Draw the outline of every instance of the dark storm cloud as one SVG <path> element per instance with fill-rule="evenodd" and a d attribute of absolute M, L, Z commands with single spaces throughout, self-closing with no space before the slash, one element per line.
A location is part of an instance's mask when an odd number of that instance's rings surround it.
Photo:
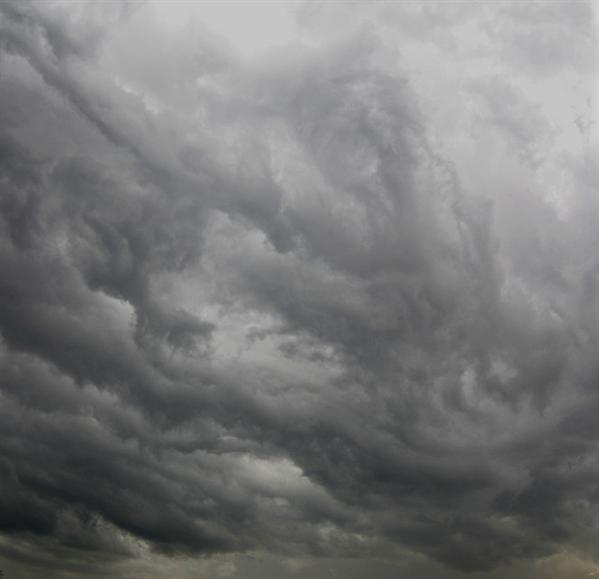
<path fill-rule="evenodd" d="M 567 547 L 590 557 L 584 546 L 596 539 L 599 504 L 597 438 L 598 265 L 592 219 L 597 183 L 591 153 L 572 154 L 571 134 L 550 124 L 535 89 L 505 77 L 507 41 L 531 15 L 501 4 L 495 12 L 503 27 L 479 30 L 500 71 L 496 76 L 474 73 L 451 95 L 452 78 L 438 74 L 443 95 L 432 101 L 418 59 L 422 41 L 458 60 L 466 57 L 456 26 L 490 17 L 464 5 L 411 12 L 407 8 L 356 6 L 350 33 L 338 31 L 340 3 L 298 13 L 307 34 L 333 38 L 312 48 L 292 48 L 247 61 L 192 21 L 184 35 L 160 23 L 150 5 L 56 5 L 4 3 L 1 8 L 0 257 L 0 450 L 0 552 L 5 558 L 85 575 L 109 561 L 146 560 L 153 551 L 167 555 L 268 551 L 290 557 L 307 555 L 400 558 L 398 548 L 425 554 L 458 571 L 492 570 L 513 560 L 545 557 Z M 560 6 L 541 13 L 551 47 L 569 31 L 558 15 L 585 16 Z M 434 112 L 465 97 L 463 128 Z M 389 28 L 405 29 L 407 58 L 390 45 Z M 513 50 L 528 51 L 530 67 L 541 48 L 517 41 Z M 562 189 L 548 193 L 559 160 Z M 160 40 L 161 51 L 149 46 L 147 31 Z M 411 39 L 419 25 L 429 36 Z M 444 150 L 439 132 L 456 148 Z"/>

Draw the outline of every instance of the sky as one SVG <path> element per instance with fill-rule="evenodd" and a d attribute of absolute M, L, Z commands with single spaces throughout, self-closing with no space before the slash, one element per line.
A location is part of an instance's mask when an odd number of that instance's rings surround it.
<path fill-rule="evenodd" d="M 3 0 L 0 4 L 0 567 L 7 579 L 335 579 L 580 579 L 599 575 L 599 294 L 597 128 L 598 6 L 587 1 L 456 2 L 115 2 Z"/>

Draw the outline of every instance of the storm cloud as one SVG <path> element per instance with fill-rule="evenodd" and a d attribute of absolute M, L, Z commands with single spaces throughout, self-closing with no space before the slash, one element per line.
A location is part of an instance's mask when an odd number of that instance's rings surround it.
<path fill-rule="evenodd" d="M 599 571 L 599 291 L 596 93 L 597 13 L 587 2 L 317 3 L 101 3 L 75 2 L 2 2 L 0 10 L 0 562 L 9 577 L 398 577 L 584 577 Z"/>

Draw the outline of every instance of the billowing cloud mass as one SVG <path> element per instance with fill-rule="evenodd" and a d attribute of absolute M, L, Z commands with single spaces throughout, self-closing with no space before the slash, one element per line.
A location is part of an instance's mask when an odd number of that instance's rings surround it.
<path fill-rule="evenodd" d="M 0 561 L 6 577 L 331 578 L 463 577 L 580 578 L 599 573 L 599 259 L 597 232 L 597 12 L 590 2 L 315 3 L 7 2 L 0 3 Z"/>

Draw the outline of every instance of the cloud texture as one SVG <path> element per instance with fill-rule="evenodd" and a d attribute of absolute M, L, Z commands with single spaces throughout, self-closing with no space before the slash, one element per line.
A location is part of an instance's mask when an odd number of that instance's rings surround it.
<path fill-rule="evenodd" d="M 132 576 L 312 577 L 355 576 L 397 577 L 402 564 L 410 577 L 462 575 L 551 576 L 542 563 L 556 556 L 572 576 L 597 570 L 599 543 L 599 282 L 595 103 L 596 15 L 590 3 L 313 4 L 287 6 L 298 35 L 283 46 L 246 53 L 205 23 L 208 5 L 62 2 L 5 2 L 0 5 L 0 552 L 13 577 Z M 267 557 L 260 572 L 251 557 Z"/>

